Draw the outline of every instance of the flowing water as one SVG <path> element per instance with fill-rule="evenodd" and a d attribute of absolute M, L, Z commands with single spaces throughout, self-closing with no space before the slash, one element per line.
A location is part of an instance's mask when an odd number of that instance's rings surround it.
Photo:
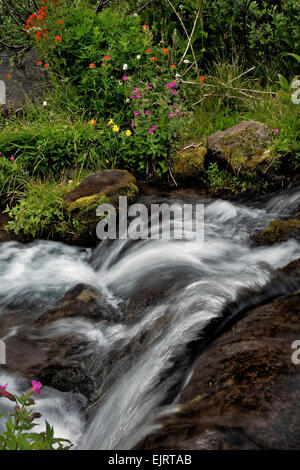
<path fill-rule="evenodd" d="M 109 369 L 105 371 L 106 387 L 98 384 L 101 400 L 86 413 L 86 399 L 79 393 L 59 392 L 47 386 L 38 400 L 38 408 L 54 427 L 58 436 L 70 438 L 79 449 L 129 449 L 156 427 L 155 420 L 176 408 L 176 396 L 192 374 L 192 362 L 188 361 L 188 345 L 204 338 L 206 327 L 223 314 L 225 308 L 232 303 L 250 305 L 253 298 L 269 285 L 275 270 L 300 256 L 300 243 L 293 239 L 268 247 L 255 247 L 250 240 L 251 235 L 267 226 L 269 221 L 295 213 L 300 203 L 300 190 L 290 190 L 259 204 L 245 205 L 219 200 L 194 200 L 193 203 L 205 203 L 205 244 L 194 241 L 192 235 L 185 240 L 140 240 L 135 242 L 127 240 L 103 241 L 95 250 L 83 249 L 53 242 L 38 241 L 25 246 L 12 242 L 0 244 L 0 315 L 10 315 L 11 308 L 17 309 L 28 305 L 28 315 L 34 315 L 38 309 L 51 309 L 65 293 L 77 284 L 86 284 L 100 291 L 110 307 L 111 321 L 102 320 L 95 323 L 85 318 L 71 318 L 54 322 L 39 333 L 44 337 L 55 337 L 70 332 L 85 339 L 87 351 L 92 354 L 94 364 L 100 363 L 103 357 L 111 357 Z M 11 392 L 23 390 L 27 383 L 23 378 L 2 371 L 0 373 L 0 384 L 9 382 Z M 132 299 L 153 297 L 154 301 L 136 309 L 131 320 L 127 322 L 125 305 L 129 306 Z M 22 326 L 22 314 L 20 320 L 0 334 L 1 339 L 14 335 Z M 275 295 L 286 291 L 286 286 L 277 283 L 267 295 Z M 171 200 L 181 204 L 192 201 Z"/>

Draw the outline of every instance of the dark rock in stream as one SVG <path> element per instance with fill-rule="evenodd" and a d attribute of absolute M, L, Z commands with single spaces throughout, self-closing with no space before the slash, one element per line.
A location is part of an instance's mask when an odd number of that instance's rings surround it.
<path fill-rule="evenodd" d="M 250 309 L 242 318 L 208 345 L 195 364 L 191 379 L 178 398 L 179 411 L 163 420 L 163 427 L 148 437 L 135 448 L 141 449 L 187 450 L 244 449 L 300 449 L 300 366 L 293 363 L 292 358 L 293 350 L 292 345 L 295 340 L 300 340 L 300 290 L 278 297 L 259 306 Z M 278 272 L 300 277 L 300 258 Z"/>
<path fill-rule="evenodd" d="M 88 339 L 79 332 L 68 331 L 67 324 L 61 331 L 57 322 L 64 319 L 77 318 L 81 319 L 86 318 L 94 322 L 111 318 L 109 307 L 99 292 L 85 285 L 78 285 L 72 289 L 64 296 L 55 309 L 40 314 L 38 318 L 19 327 L 15 335 L 5 339 L 7 352 L 7 363 L 3 368 L 11 372 L 17 372 L 30 380 L 34 378 L 39 380 L 44 384 L 55 388 L 61 391 L 79 391 L 90 399 L 95 390 L 95 385 L 93 381 L 93 371 L 90 370 L 91 358 L 93 354 L 88 345 Z M 15 316 L 13 312 L 0 318 L 0 328 L 7 326 L 7 319 L 11 315 Z"/>

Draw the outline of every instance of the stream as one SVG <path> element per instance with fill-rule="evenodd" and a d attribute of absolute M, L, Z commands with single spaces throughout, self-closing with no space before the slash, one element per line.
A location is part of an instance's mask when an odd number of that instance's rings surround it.
<path fill-rule="evenodd" d="M 93 250 L 47 241 L 38 241 L 25 245 L 14 242 L 0 243 L 0 315 L 10 315 L 12 310 L 20 312 L 18 320 L 0 332 L 0 339 L 4 340 L 16 334 L 30 315 L 37 315 L 40 310 L 50 310 L 71 289 L 81 283 L 100 291 L 110 308 L 111 321 L 102 320 L 94 322 L 87 318 L 76 317 L 59 320 L 40 330 L 41 337 L 57 337 L 67 332 L 84 338 L 86 349 L 96 367 L 104 356 L 110 358 L 105 375 L 107 384 L 103 392 L 101 380 L 97 384 L 97 395 L 102 397 L 87 413 L 87 399 L 78 392 L 61 392 L 49 387 L 43 387 L 43 393 L 36 398 L 37 408 L 55 429 L 55 435 L 70 439 L 76 449 L 130 449 L 157 427 L 157 419 L 168 414 L 176 409 L 176 397 L 191 375 L 195 357 L 189 353 L 189 344 L 205 339 L 206 329 L 215 319 L 222 318 L 224 310 L 231 304 L 247 306 L 268 285 L 266 296 L 279 295 L 288 289 L 284 284 L 269 285 L 275 270 L 300 257 L 300 243 L 293 239 L 270 246 L 255 246 L 250 239 L 253 234 L 264 229 L 273 220 L 295 214 L 300 207 L 300 188 L 294 188 L 264 199 L 245 204 L 220 200 L 200 198 L 191 202 L 205 204 L 205 244 L 197 243 L 191 236 L 184 240 L 127 240 L 103 241 Z M 28 386 L 28 380 L 0 368 L 0 384 L 9 383 L 9 392 L 23 392 Z M 126 320 L 126 308 L 132 299 L 155 297 L 155 301 L 135 308 L 130 322 Z M 0 413 L 11 408 L 11 403 L 1 399 Z M 174 199 L 158 201 L 183 204 L 192 200 Z M 143 201 L 148 204 L 153 202 L 150 196 Z"/>

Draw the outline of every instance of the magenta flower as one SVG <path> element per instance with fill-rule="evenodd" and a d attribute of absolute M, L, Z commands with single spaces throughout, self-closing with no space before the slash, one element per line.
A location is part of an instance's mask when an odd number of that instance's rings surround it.
<path fill-rule="evenodd" d="M 145 113 L 146 116 L 150 116 L 151 113 L 150 110 L 146 110 Z"/>
<path fill-rule="evenodd" d="M 30 383 L 32 384 L 32 388 L 29 390 L 33 393 L 35 392 L 39 395 L 41 392 L 42 385 L 41 382 L 36 382 L 38 381 L 34 380 Z"/>
<path fill-rule="evenodd" d="M 135 96 L 133 95 L 131 95 L 130 98 L 133 102 L 135 100 Z"/>
<path fill-rule="evenodd" d="M 184 115 L 185 114 L 187 117 L 189 115 L 189 111 L 185 111 Z"/>
<path fill-rule="evenodd" d="M 138 93 L 138 88 L 134 88 L 133 93 Z"/>
<path fill-rule="evenodd" d="M 0 396 L 7 396 L 6 387 L 7 389 L 8 383 L 7 383 L 3 386 L 0 385 Z"/>
<path fill-rule="evenodd" d="M 148 90 L 152 90 L 152 87 L 148 85 L 146 88 Z"/>
<path fill-rule="evenodd" d="M 151 134 L 151 136 L 158 127 L 159 126 L 153 126 L 148 130 L 149 134 Z"/>
<path fill-rule="evenodd" d="M 139 93 L 137 93 L 136 96 L 139 100 L 140 99 L 142 98 L 142 95 Z"/>
<path fill-rule="evenodd" d="M 134 127 L 135 126 L 135 122 L 133 120 L 131 123 L 131 127 Z"/>
<path fill-rule="evenodd" d="M 278 133 L 280 131 L 278 129 L 274 129 L 273 131 L 274 133 Z"/>
<path fill-rule="evenodd" d="M 13 162 L 15 161 L 15 159 L 13 155 L 10 157 L 10 161 Z"/>
<path fill-rule="evenodd" d="M 122 78 L 122 79 L 125 83 L 128 79 L 127 76 L 124 75 Z"/>
<path fill-rule="evenodd" d="M 172 111 L 169 115 L 169 118 L 171 118 L 175 117 L 175 115 Z"/>
<path fill-rule="evenodd" d="M 177 91 L 175 90 L 173 90 L 172 93 L 173 96 L 177 95 Z"/>
<path fill-rule="evenodd" d="M 167 89 L 171 89 L 176 87 L 176 81 L 173 81 L 168 83 L 167 82 L 166 87 Z"/>
<path fill-rule="evenodd" d="M 140 115 L 141 114 L 137 111 L 134 111 L 134 115 L 135 117 L 139 117 Z"/>
<path fill-rule="evenodd" d="M 173 108 L 176 109 L 177 107 L 176 103 L 175 105 L 174 103 Z"/>

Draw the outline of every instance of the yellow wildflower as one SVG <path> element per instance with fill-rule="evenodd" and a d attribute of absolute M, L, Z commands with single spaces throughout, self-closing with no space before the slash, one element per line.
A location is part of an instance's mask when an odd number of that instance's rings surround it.
<path fill-rule="evenodd" d="M 110 119 L 109 123 L 107 124 L 111 125 L 114 125 L 114 123 L 113 119 Z"/>
<path fill-rule="evenodd" d="M 115 132 L 118 132 L 119 131 L 119 127 L 116 125 L 115 124 L 112 130 Z"/>
<path fill-rule="evenodd" d="M 126 134 L 127 136 L 131 136 L 132 132 L 130 130 L 126 130 Z"/>

